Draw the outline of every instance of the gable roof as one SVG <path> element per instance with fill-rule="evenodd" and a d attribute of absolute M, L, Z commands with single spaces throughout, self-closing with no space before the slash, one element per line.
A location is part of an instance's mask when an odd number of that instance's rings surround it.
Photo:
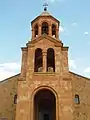
<path fill-rule="evenodd" d="M 44 38 L 45 38 L 50 41 L 59 46 L 63 46 L 63 45 L 62 41 L 52 37 L 45 34 L 44 34 L 39 37 L 35 37 L 37 38 L 33 39 L 27 43 L 27 47 L 29 43 L 30 44 L 34 44 L 39 41 L 43 39 Z"/>

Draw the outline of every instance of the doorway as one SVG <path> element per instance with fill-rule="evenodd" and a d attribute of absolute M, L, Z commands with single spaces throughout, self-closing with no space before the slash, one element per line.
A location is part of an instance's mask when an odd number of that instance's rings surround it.
<path fill-rule="evenodd" d="M 52 91 L 51 91 L 47 89 L 43 89 L 39 91 L 38 91 L 34 97 L 34 120 L 56 120 L 56 100 L 55 96 Z"/>

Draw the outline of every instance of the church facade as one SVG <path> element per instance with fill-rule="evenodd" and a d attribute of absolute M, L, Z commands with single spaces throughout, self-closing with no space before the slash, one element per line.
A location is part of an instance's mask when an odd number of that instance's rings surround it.
<path fill-rule="evenodd" d="M 0 119 L 15 120 L 90 120 L 90 98 L 89 94 L 90 88 L 90 79 L 84 77 L 69 71 L 68 60 L 68 47 L 64 46 L 62 42 L 59 38 L 59 30 L 60 22 L 54 17 L 45 10 L 44 11 L 44 12 L 33 20 L 31 23 L 32 29 L 32 37 L 30 41 L 25 45 L 27 46 L 22 48 L 22 54 L 21 73 L 17 75 L 0 82 Z"/>

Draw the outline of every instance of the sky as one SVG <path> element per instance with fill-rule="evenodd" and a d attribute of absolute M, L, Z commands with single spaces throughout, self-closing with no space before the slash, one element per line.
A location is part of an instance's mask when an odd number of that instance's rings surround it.
<path fill-rule="evenodd" d="M 21 51 L 21 47 L 25 46 L 27 42 L 31 39 L 31 22 L 35 17 L 39 15 L 43 12 L 43 8 L 44 0 L 0 0 L 0 81 L 9 77 L 17 74 L 20 73 L 21 63 L 21 59 L 22 55 Z M 60 21 L 60 33 L 59 37 L 62 41 L 64 44 L 64 46 L 69 46 L 69 54 L 68 52 L 69 60 L 69 70 L 71 71 L 90 78 L 90 22 L 90 0 L 47 0 L 48 4 L 48 12 L 50 13 Z"/>

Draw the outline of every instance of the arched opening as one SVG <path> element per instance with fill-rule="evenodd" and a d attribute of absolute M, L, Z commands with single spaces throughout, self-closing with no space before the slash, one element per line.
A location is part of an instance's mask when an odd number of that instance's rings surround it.
<path fill-rule="evenodd" d="M 17 95 L 18 94 L 14 95 L 14 104 L 17 104 Z"/>
<path fill-rule="evenodd" d="M 42 72 L 42 60 L 43 62 L 42 57 L 42 49 L 38 48 L 37 48 L 35 52 L 35 56 L 34 65 L 34 72 Z"/>
<path fill-rule="evenodd" d="M 43 22 L 42 25 L 42 34 L 47 34 L 48 36 L 48 23 L 47 22 Z"/>
<path fill-rule="evenodd" d="M 34 28 L 34 33 L 35 31 L 34 37 L 37 37 L 38 35 L 38 25 L 36 24 Z"/>
<path fill-rule="evenodd" d="M 38 91 L 34 97 L 34 120 L 56 120 L 56 99 L 54 94 L 52 94 L 54 93 L 47 89 L 42 89 Z"/>
<path fill-rule="evenodd" d="M 56 35 L 56 27 L 53 23 L 52 25 L 52 35 L 55 39 Z"/>
<path fill-rule="evenodd" d="M 54 50 L 51 48 L 50 47 L 47 51 L 47 71 L 50 72 L 55 72 L 55 59 Z"/>
<path fill-rule="evenodd" d="M 79 95 L 75 94 L 75 96 L 74 100 L 76 104 L 80 104 L 80 102 Z"/>

